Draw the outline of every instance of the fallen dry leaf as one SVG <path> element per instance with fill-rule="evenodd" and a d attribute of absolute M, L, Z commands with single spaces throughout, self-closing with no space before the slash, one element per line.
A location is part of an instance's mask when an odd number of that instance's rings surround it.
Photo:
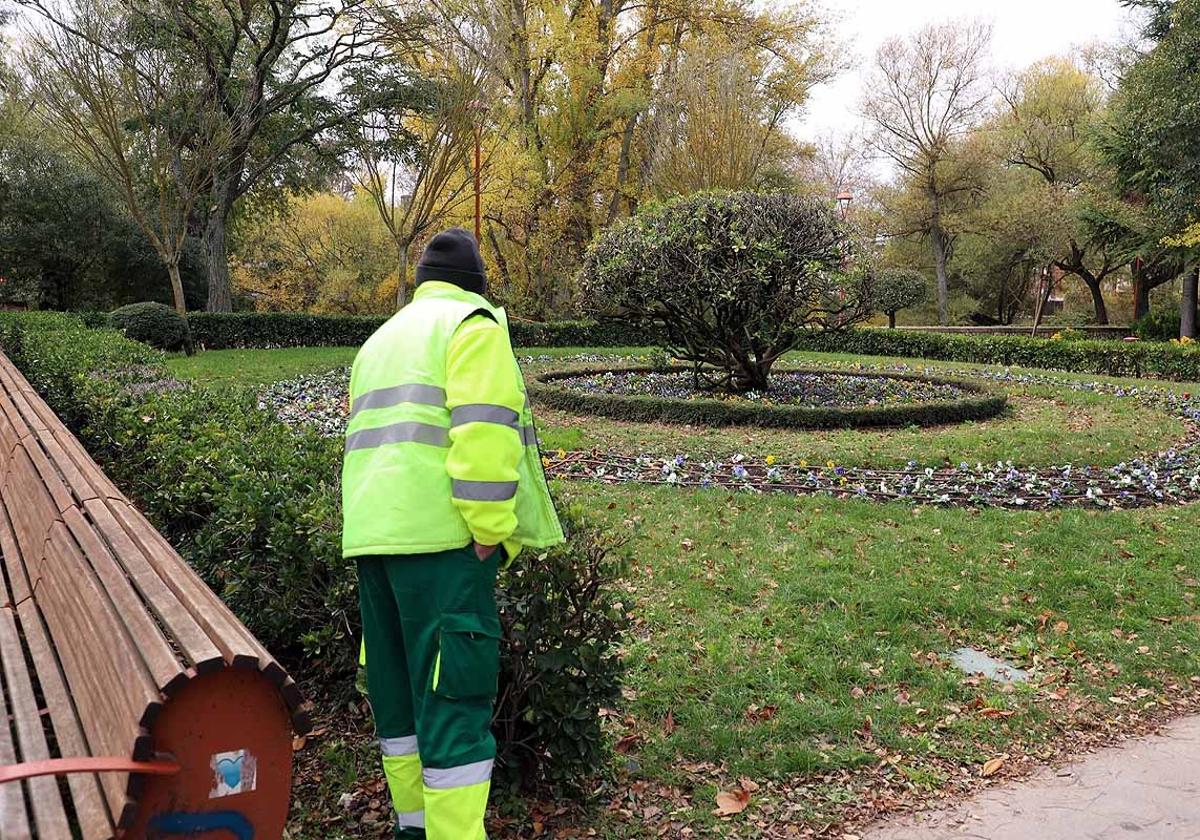
<path fill-rule="evenodd" d="M 752 705 L 747 708 L 745 715 L 746 719 L 754 723 L 758 723 L 770 720 L 775 716 L 778 711 L 778 705 L 768 705 L 760 707 L 756 705 Z"/>
<path fill-rule="evenodd" d="M 623 754 L 627 754 L 637 747 L 643 738 L 636 733 L 627 735 L 618 740 L 614 748 L 617 753 Z"/>
<path fill-rule="evenodd" d="M 1006 718 L 1015 714 L 1015 710 L 1008 710 L 988 707 L 980 710 L 979 715 L 986 718 Z"/>
<path fill-rule="evenodd" d="M 1008 758 L 1007 753 L 990 759 L 984 763 L 981 769 L 980 775 L 985 778 L 995 775 L 1003 766 Z"/>
<path fill-rule="evenodd" d="M 747 808 L 750 800 L 750 793 L 742 788 L 738 788 L 732 791 L 718 793 L 716 799 L 717 807 L 713 813 L 722 816 L 729 816 L 739 814 Z"/>
<path fill-rule="evenodd" d="M 753 793 L 759 790 L 759 784 L 746 777 L 740 777 L 739 782 L 742 789 L 748 793 Z"/>

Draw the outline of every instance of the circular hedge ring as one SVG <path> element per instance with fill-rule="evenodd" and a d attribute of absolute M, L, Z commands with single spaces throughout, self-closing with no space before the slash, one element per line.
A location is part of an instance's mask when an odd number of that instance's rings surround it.
<path fill-rule="evenodd" d="M 814 429 L 931 426 L 989 419 L 1001 413 L 1007 405 L 1007 395 L 965 380 L 906 374 L 843 373 L 811 368 L 780 368 L 776 375 L 801 374 L 912 382 L 955 389 L 963 394 L 958 399 L 939 399 L 891 404 L 836 407 L 773 403 L 705 397 L 690 398 L 641 394 L 625 394 L 585 391 L 572 387 L 569 381 L 605 375 L 678 373 L 679 377 L 690 377 L 690 369 L 665 370 L 647 367 L 623 367 L 550 372 L 535 377 L 529 387 L 530 397 L 542 405 L 575 413 L 602 416 L 620 420 L 715 426 L 743 425 L 747 426 Z"/>

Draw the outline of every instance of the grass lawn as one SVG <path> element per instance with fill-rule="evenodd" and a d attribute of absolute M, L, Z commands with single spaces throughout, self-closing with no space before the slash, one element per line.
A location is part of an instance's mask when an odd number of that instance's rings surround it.
<path fill-rule="evenodd" d="M 254 387 L 306 374 L 321 372 L 352 364 L 358 347 L 303 347 L 265 350 L 212 350 L 200 352 L 190 357 L 181 353 L 168 355 L 168 367 L 178 377 L 196 380 L 210 386 Z M 560 348 L 519 349 L 519 355 L 535 354 L 556 357 L 596 351 L 585 348 Z M 602 352 L 606 354 L 625 354 L 646 352 L 644 348 L 605 348 Z"/>
<path fill-rule="evenodd" d="M 621 783 L 640 793 L 629 818 L 607 811 L 606 837 L 647 837 L 640 816 L 646 807 L 680 809 L 674 819 L 709 837 L 731 836 L 728 823 L 710 815 L 718 788 L 744 776 L 759 786 L 747 817 L 773 824 L 783 816 L 814 826 L 836 821 L 844 805 L 860 794 L 855 773 L 876 778 L 882 761 L 890 784 L 903 788 L 935 789 L 997 755 L 1039 751 L 1047 739 L 1073 729 L 1091 730 L 1165 702 L 1166 687 L 1200 675 L 1200 630 L 1195 599 L 1200 584 L 1197 509 L 1187 508 L 1118 513 L 1073 511 L 1043 513 L 922 509 L 904 505 L 576 483 L 558 490 L 631 538 L 632 571 L 627 586 L 636 623 L 627 647 L 628 688 L 617 735 L 628 738 L 637 767 Z M 1007 688 L 965 676 L 944 664 L 943 655 L 962 645 L 977 646 L 1032 670 L 1030 682 Z M 779 836 L 751 828 L 739 816 L 746 837 Z"/>
<path fill-rule="evenodd" d="M 307 347 L 267 350 L 215 350 L 199 352 L 190 357 L 180 354 L 170 354 L 167 364 L 174 375 L 186 379 L 193 379 L 213 387 L 230 387 L 257 386 L 305 374 L 320 372 L 352 363 L 358 348 L 348 347 Z"/>

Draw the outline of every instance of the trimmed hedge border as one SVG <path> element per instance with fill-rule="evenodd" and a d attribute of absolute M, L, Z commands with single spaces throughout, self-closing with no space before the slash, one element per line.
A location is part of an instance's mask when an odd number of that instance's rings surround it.
<path fill-rule="evenodd" d="M 628 367 L 559 371 L 543 374 L 534 379 L 529 388 L 531 398 L 545 406 L 580 414 L 588 414 L 635 422 L 655 422 L 715 426 L 739 425 L 773 428 L 822 429 L 851 428 L 879 428 L 915 425 L 928 426 L 991 419 L 1007 407 L 1007 396 L 984 386 L 963 380 L 910 374 L 880 374 L 836 373 L 867 378 L 889 378 L 952 386 L 977 395 L 952 402 L 941 401 L 898 405 L 836 409 L 799 406 L 744 404 L 711 399 L 687 400 L 663 397 L 584 393 L 553 384 L 556 380 L 611 373 L 649 373 L 662 371 L 651 367 Z M 780 368 L 779 372 L 830 375 L 830 370 L 809 368 Z"/>
<path fill-rule="evenodd" d="M 386 321 L 387 317 L 318 315 L 294 313 L 191 313 L 188 318 L 194 342 L 208 350 L 330 346 L 359 346 Z M 657 343 L 657 336 L 622 322 L 564 321 L 540 323 L 512 319 L 509 324 L 514 345 L 521 347 L 598 347 L 643 346 Z"/>
<path fill-rule="evenodd" d="M 1200 350 L 1183 346 L 1148 342 L 1117 342 L 1110 340 L 1056 340 L 1013 336 L 967 336 L 869 328 L 805 336 L 795 349 L 801 351 L 852 354 L 862 356 L 900 357 L 1033 368 L 1120 377 L 1158 379 L 1176 381 L 1200 381 Z"/>

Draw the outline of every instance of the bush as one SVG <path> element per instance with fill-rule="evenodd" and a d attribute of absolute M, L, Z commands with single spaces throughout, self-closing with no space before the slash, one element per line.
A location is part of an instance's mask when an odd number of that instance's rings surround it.
<path fill-rule="evenodd" d="M 615 647 L 629 625 L 623 607 L 613 599 L 613 586 L 624 570 L 612 538 L 587 519 L 580 506 L 561 511 L 570 541 L 545 553 L 519 557 L 501 579 L 497 592 L 505 643 L 502 652 L 500 691 L 495 727 L 506 784 L 513 787 L 542 779 L 560 788 L 569 788 L 604 765 L 604 742 L 598 710 L 619 700 L 623 666 Z"/>
<path fill-rule="evenodd" d="M 1133 333 L 1143 340 L 1168 342 L 1179 337 L 1180 331 L 1180 309 L 1176 307 L 1156 307 L 1133 323 Z"/>
<path fill-rule="evenodd" d="M 388 319 L 383 317 L 337 316 L 284 313 L 193 313 L 189 318 L 193 339 L 199 345 L 209 349 L 327 346 L 359 346 Z M 640 346 L 656 343 L 657 336 L 624 323 L 612 322 L 569 321 L 542 323 L 511 319 L 510 325 L 514 346 Z"/>
<path fill-rule="evenodd" d="M 906 269 L 889 269 L 879 273 L 872 285 L 871 294 L 872 308 L 888 315 L 890 328 L 895 328 L 896 313 L 901 310 L 920 305 L 925 302 L 928 292 L 927 283 L 924 276 L 918 271 Z"/>
<path fill-rule="evenodd" d="M 113 327 L 122 330 L 128 338 L 145 343 L 159 350 L 174 351 L 184 349 L 188 343 L 188 321 L 172 308 L 160 303 L 150 302 L 143 302 L 128 305 L 115 310 L 108 316 Z"/>
<path fill-rule="evenodd" d="M 845 353 L 862 356 L 892 356 L 1048 369 L 1122 377 L 1151 378 L 1180 381 L 1200 381 L 1200 351 L 1186 346 L 1149 343 L 1131 343 L 1106 340 L 1059 341 L 1005 335 L 970 336 L 903 330 L 856 329 L 835 333 L 806 336 L 797 349 L 818 352 Z"/>
<path fill-rule="evenodd" d="M 819 200 L 793 195 L 727 194 L 709 193 L 689 196 L 646 208 L 602 234 L 585 254 L 581 277 L 582 294 L 599 316 L 623 318 L 644 328 L 660 328 L 670 349 L 681 359 L 716 370 L 729 390 L 765 389 L 772 365 L 809 333 L 849 326 L 869 315 L 869 273 L 852 267 L 849 240 L 834 212 Z"/>
<path fill-rule="evenodd" d="M 34 314 L 0 315 L 0 345 L 79 436 L 96 459 L 260 640 L 278 653 L 302 659 L 309 675 L 351 682 L 359 635 L 355 563 L 341 558 L 338 472 L 341 442 L 291 429 L 254 405 L 252 396 L 204 391 L 169 378 L 160 354 L 111 330 L 89 330 L 75 316 Z M 622 668 L 614 650 L 626 621 L 613 599 L 612 584 L 622 567 L 599 532 L 573 510 L 564 519 L 572 534 L 566 546 L 520 558 L 501 579 L 498 593 L 505 633 L 497 722 L 501 784 L 552 782 L 564 786 L 594 775 L 601 764 L 600 706 L 615 702 Z"/>
<path fill-rule="evenodd" d="M 626 368 L 619 370 L 575 370 L 541 375 L 532 384 L 529 395 L 540 404 L 563 410 L 637 422 L 661 422 L 709 426 L 741 425 L 762 427 L 815 429 L 920 426 L 984 420 L 999 415 L 1007 405 L 1007 397 L 973 383 L 945 378 L 888 374 L 894 378 L 950 384 L 971 394 L 961 400 L 890 405 L 837 408 L 740 402 L 717 399 L 688 399 L 641 395 L 622 395 L 585 392 L 555 385 L 557 379 L 615 372 L 651 372 L 656 368 Z"/>

